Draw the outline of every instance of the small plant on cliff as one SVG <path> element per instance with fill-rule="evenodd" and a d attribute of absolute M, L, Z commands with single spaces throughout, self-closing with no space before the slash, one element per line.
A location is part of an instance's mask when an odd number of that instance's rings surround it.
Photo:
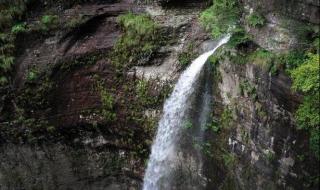
<path fill-rule="evenodd" d="M 116 114 L 114 111 L 114 99 L 111 93 L 110 94 L 104 86 L 104 83 L 100 80 L 98 79 L 96 86 L 96 87 L 99 92 L 101 99 L 102 107 L 101 109 L 101 113 L 104 118 L 107 122 L 111 122 L 115 120 L 116 118 Z"/>
<path fill-rule="evenodd" d="M 256 12 L 254 12 L 252 13 L 246 17 L 247 23 L 250 25 L 248 26 L 257 27 L 261 27 L 265 25 L 266 21 L 264 17 L 260 14 Z"/>
<path fill-rule="evenodd" d="M 118 67 L 118 69 L 124 68 L 133 64 L 138 65 L 144 64 L 153 55 L 154 51 L 158 48 L 160 41 L 159 39 L 158 28 L 154 21 L 146 14 L 141 14 L 139 15 L 131 13 L 127 13 L 118 17 L 118 21 L 120 26 L 123 33 L 121 37 L 117 41 L 115 45 L 111 56 L 113 64 Z"/>
<path fill-rule="evenodd" d="M 233 30 L 233 33 L 228 43 L 226 44 L 231 48 L 240 46 L 240 45 L 248 43 L 250 41 L 250 37 L 248 35 L 242 27 L 238 27 Z"/>
<path fill-rule="evenodd" d="M 238 6 L 238 1 L 234 0 L 215 0 L 214 2 L 213 0 L 213 5 L 200 14 L 200 20 L 205 28 L 207 30 L 211 32 L 213 38 L 217 38 L 221 37 L 221 35 L 225 34 L 230 30 L 233 25 L 235 25 L 239 17 L 240 13 L 239 4 Z"/>
<path fill-rule="evenodd" d="M 296 117 L 298 124 L 299 129 L 307 129 L 310 133 L 310 147 L 312 151 L 314 151 L 318 159 L 320 158 L 320 145 L 319 147 L 320 140 L 319 135 L 320 129 L 319 131 L 320 115 L 319 116 L 320 108 L 320 82 L 319 84 L 320 79 L 319 75 L 320 71 L 319 66 L 319 54 L 309 54 L 309 58 L 305 62 L 295 69 L 291 71 L 291 76 L 293 80 L 292 88 L 297 91 L 300 91 L 305 94 L 303 102 L 298 109 L 296 113 Z"/>
<path fill-rule="evenodd" d="M 12 27 L 11 32 L 15 34 L 25 32 L 27 30 L 26 26 L 27 25 L 23 23 L 21 24 L 17 24 Z"/>
<path fill-rule="evenodd" d="M 195 54 L 195 49 L 193 44 L 191 43 L 190 43 L 185 51 L 181 52 L 178 56 L 178 60 L 181 66 L 184 67 L 185 67 L 192 62 L 192 60 L 196 58 L 197 56 L 196 52 Z"/>
<path fill-rule="evenodd" d="M 52 29 L 53 29 L 57 27 L 59 23 L 59 17 L 56 15 L 45 15 L 41 18 L 40 23 L 41 21 L 41 28 L 46 31 Z"/>
<path fill-rule="evenodd" d="M 260 66 L 264 69 L 268 70 L 271 69 L 272 66 L 275 59 L 275 54 L 272 53 L 272 52 L 262 49 L 258 49 L 249 56 L 249 60 L 253 63 Z"/>

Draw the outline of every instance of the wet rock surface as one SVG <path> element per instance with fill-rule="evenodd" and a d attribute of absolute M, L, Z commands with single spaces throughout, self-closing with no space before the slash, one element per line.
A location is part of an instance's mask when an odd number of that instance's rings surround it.
<path fill-rule="evenodd" d="M 223 105 L 229 107 L 232 111 L 234 122 L 231 127 L 221 140 L 224 145 L 236 155 L 237 160 L 233 170 L 236 189 L 316 189 L 317 187 L 312 183 L 306 182 L 309 176 L 316 175 L 318 166 L 310 167 L 308 163 L 317 163 L 314 159 L 311 153 L 307 151 L 308 144 L 304 140 L 306 136 L 303 131 L 296 131 L 293 114 L 302 99 L 300 95 L 292 93 L 290 89 L 291 83 L 288 77 L 280 73 L 277 75 L 272 75 L 253 63 L 242 66 L 227 59 L 220 64 L 219 69 L 221 76 L 221 80 L 216 88 L 216 92 L 220 93 L 221 102 L 216 105 Z M 309 159 L 302 161 L 298 159 L 300 153 L 306 154 Z M 247 89 L 255 89 L 254 92 Z"/>

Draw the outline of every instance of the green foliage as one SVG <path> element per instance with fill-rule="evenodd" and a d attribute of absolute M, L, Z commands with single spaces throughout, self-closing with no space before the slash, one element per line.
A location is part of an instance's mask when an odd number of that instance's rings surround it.
<path fill-rule="evenodd" d="M 315 152 L 317 157 L 320 158 L 319 149 L 319 133 L 320 114 L 319 116 L 320 108 L 320 96 L 319 92 L 320 88 L 319 80 L 320 82 L 319 72 L 320 74 L 319 63 L 319 54 L 308 54 L 309 58 L 304 61 L 301 65 L 291 71 L 291 76 L 293 80 L 293 84 L 292 87 L 294 90 L 303 92 L 305 96 L 303 102 L 298 109 L 296 113 L 296 118 L 298 125 L 298 129 L 304 129 L 309 130 L 310 134 L 310 148 Z"/>
<path fill-rule="evenodd" d="M 247 34 L 243 28 L 239 27 L 235 28 L 231 37 L 228 43 L 227 44 L 228 46 L 233 48 L 250 41 L 250 37 Z"/>
<path fill-rule="evenodd" d="M 148 81 L 144 80 L 139 80 L 136 86 L 136 94 L 138 99 L 141 104 L 145 106 L 145 105 L 152 104 L 154 102 L 152 97 L 149 93 L 149 86 Z"/>
<path fill-rule="evenodd" d="M 147 37 L 151 37 L 153 36 L 155 32 L 156 26 L 153 20 L 148 16 L 144 14 L 138 15 L 131 13 L 127 13 L 129 14 L 126 14 L 119 16 L 118 21 L 123 30 L 124 31 L 128 33 L 130 35 L 137 35 L 141 38 Z"/>
<path fill-rule="evenodd" d="M 134 64 L 138 65 L 142 64 L 152 56 L 154 52 L 159 46 L 160 41 L 158 31 L 158 27 L 150 17 L 144 14 L 137 15 L 132 13 L 128 13 L 118 17 L 118 21 L 121 27 L 123 34 L 117 41 L 114 47 L 111 57 L 114 65 L 121 69 L 122 68 Z"/>
<path fill-rule="evenodd" d="M 42 16 L 42 17 L 40 21 L 41 23 L 41 28 L 46 31 L 51 29 L 55 29 L 58 26 L 59 22 L 59 17 L 56 15 L 46 15 Z"/>
<path fill-rule="evenodd" d="M 29 112 L 32 113 L 36 110 L 43 110 L 48 109 L 48 108 L 50 104 L 49 100 L 50 94 L 51 93 L 54 86 L 53 82 L 47 78 L 46 78 L 41 81 L 41 83 L 27 83 L 25 87 L 19 95 L 18 98 L 18 106 L 22 108 L 25 108 L 25 112 Z"/>
<path fill-rule="evenodd" d="M 269 70 L 273 64 L 273 62 L 275 58 L 275 54 L 269 51 L 261 49 L 258 49 L 250 55 L 249 60 L 253 63 L 262 67 L 263 68 L 267 70 Z"/>
<path fill-rule="evenodd" d="M 8 81 L 7 77 L 3 76 L 1 76 L 0 79 L 0 86 L 6 85 L 8 82 Z"/>
<path fill-rule="evenodd" d="M 23 24 L 19 23 L 21 24 L 17 24 L 12 27 L 11 32 L 15 34 L 25 32 L 27 30 L 26 25 L 27 24 L 21 23 Z"/>
<path fill-rule="evenodd" d="M 215 66 L 219 63 L 220 57 L 215 55 L 211 55 L 208 60 L 209 60 L 209 63 L 213 65 L 214 66 Z"/>
<path fill-rule="evenodd" d="M 314 40 L 312 44 L 312 47 L 310 48 L 314 49 L 315 52 L 319 54 L 320 54 L 320 40 L 319 33 L 318 35 Z"/>
<path fill-rule="evenodd" d="M 304 62 L 307 57 L 306 56 L 304 52 L 298 51 L 290 51 L 290 52 L 278 55 L 273 66 L 273 68 L 275 71 L 282 70 L 287 71 L 285 72 L 290 73 L 291 70 L 296 68 Z"/>
<path fill-rule="evenodd" d="M 0 56 L 0 70 L 5 71 L 3 72 L 7 72 L 11 70 L 12 66 L 14 63 L 14 57 Z"/>
<path fill-rule="evenodd" d="M 78 16 L 71 19 L 66 23 L 66 27 L 69 28 L 75 28 L 86 22 L 87 20 L 84 15 L 81 14 L 79 15 Z"/>
<path fill-rule="evenodd" d="M 276 156 L 274 152 L 273 151 L 267 150 L 265 153 L 265 155 L 268 161 L 271 162 L 275 160 L 276 158 Z"/>
<path fill-rule="evenodd" d="M 179 52 L 178 59 L 178 60 L 181 66 L 184 67 L 191 63 L 191 61 L 197 57 L 197 54 L 195 53 L 194 46 L 191 42 L 190 44 L 188 44 L 187 50 L 180 53 Z"/>
<path fill-rule="evenodd" d="M 221 115 L 220 123 L 222 127 L 226 128 L 230 126 L 230 122 L 231 123 L 233 119 L 232 110 L 227 107 L 224 107 L 224 109 Z"/>
<path fill-rule="evenodd" d="M 305 93 L 310 93 L 315 94 L 319 92 L 319 54 L 309 54 L 309 58 L 301 65 L 292 71 L 291 74 L 292 77 L 294 82 L 293 85 L 293 89 L 295 90 L 299 90 Z"/>
<path fill-rule="evenodd" d="M 237 21 L 239 17 L 240 13 L 238 2 L 239 1 L 233 0 L 215 0 L 214 2 L 213 0 L 213 5 L 201 13 L 200 18 L 200 20 L 202 24 L 205 28 L 206 30 L 210 31 L 213 38 L 218 38 L 230 31 L 231 27 L 236 24 Z"/>
<path fill-rule="evenodd" d="M 225 166 L 230 169 L 234 167 L 236 162 L 236 158 L 235 158 L 234 154 L 230 153 L 226 153 L 228 152 L 224 153 L 222 156 L 223 160 Z"/>
<path fill-rule="evenodd" d="M 320 131 L 319 127 L 317 127 L 310 130 L 310 140 L 309 138 L 310 148 L 311 150 L 315 152 L 314 153 L 319 160 L 320 158 Z"/>
<path fill-rule="evenodd" d="M 191 121 L 185 121 L 182 127 L 185 129 L 189 129 L 193 128 L 193 125 Z"/>
<path fill-rule="evenodd" d="M 254 12 L 252 13 L 246 17 L 246 20 L 249 25 L 253 27 L 260 27 L 264 26 L 266 21 L 264 17 L 258 13 L 256 12 Z"/>
<path fill-rule="evenodd" d="M 34 68 L 33 68 L 29 70 L 27 74 L 26 79 L 31 82 L 31 81 L 35 81 L 39 76 L 39 71 Z"/>
<path fill-rule="evenodd" d="M 107 122 L 111 122 L 115 120 L 116 118 L 116 114 L 114 111 L 114 99 L 111 93 L 109 93 L 105 87 L 103 82 L 99 80 L 98 82 L 97 80 L 97 89 L 99 92 L 101 99 L 102 106 L 101 113 L 104 118 Z"/>
<path fill-rule="evenodd" d="M 20 20 L 23 16 L 27 8 L 27 4 L 31 1 L 29 0 L 4 0 L 0 1 L 0 10 L 1 8 L 0 15 L 0 31 L 2 31 L 6 29 L 7 28 L 11 28 L 11 27 L 15 20 Z"/>
<path fill-rule="evenodd" d="M 211 123 L 207 124 L 204 129 L 206 130 L 210 130 L 215 133 L 218 133 L 219 132 L 221 128 L 220 124 L 217 120 L 213 119 L 212 119 Z"/>
<path fill-rule="evenodd" d="M 241 81 L 240 84 L 240 91 L 241 95 L 245 95 L 249 96 L 253 99 L 255 100 L 257 99 L 257 95 L 255 86 L 251 84 L 248 80 L 243 80 L 245 81 Z"/>

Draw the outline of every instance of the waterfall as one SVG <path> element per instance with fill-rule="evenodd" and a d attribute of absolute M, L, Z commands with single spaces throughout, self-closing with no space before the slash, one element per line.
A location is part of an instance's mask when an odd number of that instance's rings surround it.
<path fill-rule="evenodd" d="M 205 122 L 208 114 L 208 102 L 210 97 L 205 89 L 203 93 L 196 90 L 201 87 L 199 81 L 203 72 L 201 72 L 207 60 L 218 48 L 229 40 L 230 36 L 228 35 L 219 41 L 214 49 L 201 55 L 196 59 L 192 63 L 181 75 L 171 95 L 166 101 L 164 105 L 163 114 L 158 126 L 158 130 L 155 138 L 144 179 L 143 190 L 159 190 L 182 189 L 200 189 L 206 179 L 202 179 L 201 168 L 201 159 L 198 151 L 194 150 L 192 143 L 194 135 L 199 136 L 201 130 L 195 129 L 190 136 L 184 134 L 183 130 L 190 125 L 188 120 L 191 119 L 190 123 L 196 123 L 200 125 Z M 192 110 L 195 105 L 200 109 L 198 115 L 194 117 L 190 117 Z M 207 82 L 203 88 L 207 89 L 208 85 Z"/>

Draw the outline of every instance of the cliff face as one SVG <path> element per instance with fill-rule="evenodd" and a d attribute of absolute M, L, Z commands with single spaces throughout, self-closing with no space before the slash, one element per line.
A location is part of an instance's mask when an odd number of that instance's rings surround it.
<path fill-rule="evenodd" d="M 129 0 L 119 1 L 91 1 L 65 9 L 49 4 L 52 8 L 48 12 L 55 12 L 59 17 L 59 26 L 44 32 L 35 28 L 30 31 L 18 34 L 16 40 L 16 61 L 12 75 L 12 82 L 9 86 L 0 88 L 1 95 L 0 106 L 0 189 L 140 189 L 149 152 L 158 119 L 161 114 L 163 103 L 183 68 L 180 63 L 184 55 L 192 57 L 211 48 L 213 43 L 199 24 L 198 17 L 201 10 L 207 5 L 207 1 L 159 1 L 166 9 L 155 4 L 146 4 Z M 207 139 L 212 141 L 215 156 L 204 161 L 209 164 L 206 171 L 214 188 L 237 189 L 317 189 L 311 178 L 317 174 L 318 166 L 311 153 L 307 151 L 307 134 L 296 130 L 293 115 L 303 97 L 291 91 L 291 81 L 284 72 L 273 75 L 253 62 L 242 65 L 225 54 L 216 70 L 214 95 L 216 117 L 223 117 L 222 110 L 230 110 L 230 126 L 220 134 L 207 134 Z M 319 24 L 319 2 L 314 0 L 302 1 L 258 1 L 244 0 L 242 3 L 246 16 L 253 12 L 258 12 L 265 17 L 267 24 L 260 28 L 251 27 L 244 21 L 245 28 L 257 45 L 275 52 L 282 52 L 303 47 L 302 41 L 309 32 L 301 34 L 291 26 L 301 25 L 313 28 L 315 24 Z M 166 40 L 151 56 L 143 59 L 120 72 L 112 62 L 112 51 L 123 32 L 117 20 L 118 16 L 127 12 L 148 13 L 159 26 L 160 34 Z M 45 13 L 44 9 L 39 8 L 27 17 L 26 22 L 30 27 L 39 25 L 39 20 Z M 65 27 L 69 24 L 75 26 Z"/>
<path fill-rule="evenodd" d="M 215 148 L 220 149 L 221 156 L 215 157 L 213 162 L 218 162 L 220 172 L 224 174 L 224 180 L 219 176 L 215 176 L 221 184 L 220 188 L 227 189 L 318 189 L 317 181 L 312 180 L 318 177 L 319 162 L 309 150 L 308 133 L 297 129 L 294 114 L 303 99 L 303 96 L 291 90 L 291 80 L 287 74 L 282 71 L 274 73 L 257 61 L 248 59 L 244 61 L 238 55 L 248 54 L 255 48 L 262 48 L 274 53 L 281 53 L 304 49 L 309 42 L 305 40 L 312 36 L 314 31 L 318 32 L 319 16 L 319 2 L 315 1 L 255 1 L 245 0 L 241 2 L 244 8 L 242 19 L 246 31 L 250 36 L 255 45 L 249 45 L 242 47 L 247 51 L 224 48 L 216 73 L 215 92 L 215 113 L 219 119 L 225 115 L 220 110 L 229 110 L 231 115 L 229 127 L 222 130 L 221 134 L 216 137 L 217 142 L 213 142 Z M 248 15 L 255 15 L 264 20 L 263 26 L 257 27 L 250 25 Z M 230 150 L 231 155 L 224 153 L 224 149 Z"/>
<path fill-rule="evenodd" d="M 256 14 L 260 14 L 266 23 L 264 26 L 256 28 L 248 26 L 245 20 L 246 30 L 249 34 L 251 34 L 255 42 L 260 46 L 268 50 L 280 52 L 284 52 L 295 48 L 299 49 L 305 47 L 306 43 L 306 39 L 310 37 L 312 29 L 318 30 L 319 18 L 319 2 L 315 1 L 301 1 L 297 0 L 289 1 L 285 0 L 275 1 L 256 1 L 244 0 L 242 3 L 245 11 L 244 15 Z"/>
<path fill-rule="evenodd" d="M 178 56 L 192 45 L 194 53 L 207 50 L 211 43 L 197 21 L 197 17 L 202 5 L 173 8 L 166 11 L 159 6 L 139 4 L 131 1 L 114 2 L 110 1 L 89 2 L 64 9 L 55 4 L 46 4 L 49 11 L 58 16 L 58 24 L 45 32 L 35 27 L 46 14 L 41 6 L 29 15 L 26 22 L 30 30 L 18 34 L 15 41 L 16 49 L 16 61 L 11 84 L 2 90 L 0 125 L 0 190 L 19 189 L 141 189 L 142 179 L 155 129 L 164 102 L 182 68 L 179 64 Z M 116 66 L 111 63 L 112 53 L 116 42 L 123 33 L 118 21 L 118 16 L 129 12 L 150 14 L 159 27 L 160 32 L 167 40 L 150 58 L 140 60 L 131 67 L 118 72 Z"/>
<path fill-rule="evenodd" d="M 282 73 L 272 76 L 254 63 L 248 63 L 244 66 L 226 59 L 219 65 L 219 72 L 221 76 L 221 81 L 216 88 L 222 99 L 217 99 L 217 106 L 227 106 L 232 112 L 233 121 L 225 135 L 221 140 L 226 148 L 235 154 L 236 161 L 229 175 L 233 176 L 237 188 L 244 189 L 317 189 L 316 185 L 309 181 L 313 175 L 317 175 L 317 162 L 313 157 L 312 153 L 308 151 L 307 134 L 301 131 L 297 131 L 293 116 L 294 111 L 302 98 L 297 94 L 293 94 L 290 89 L 291 83 L 289 78 Z M 304 155 L 302 159 L 300 155 Z"/>

